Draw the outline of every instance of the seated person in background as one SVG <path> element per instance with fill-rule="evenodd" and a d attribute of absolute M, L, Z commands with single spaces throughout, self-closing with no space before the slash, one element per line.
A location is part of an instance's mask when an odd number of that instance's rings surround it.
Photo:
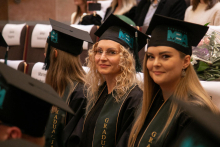
<path fill-rule="evenodd" d="M 77 7 L 76 12 L 72 13 L 71 18 L 71 23 L 69 24 L 78 24 L 82 15 L 84 14 L 82 13 L 87 13 L 87 0 L 74 0 L 74 3 Z"/>
<path fill-rule="evenodd" d="M 136 4 L 136 0 L 113 0 L 110 7 L 108 8 L 107 9 L 103 20 L 98 14 L 89 14 L 83 17 L 81 20 L 80 24 L 87 25 L 93 24 L 96 25 L 100 26 L 102 24 L 102 20 L 106 21 L 105 20 L 112 14 L 117 15 L 124 15 L 130 19 L 132 20 L 134 18 L 135 14 Z"/>
<path fill-rule="evenodd" d="M 185 17 L 184 20 L 190 22 L 199 24 L 204 25 L 207 23 L 209 23 L 209 25 L 213 25 L 217 26 L 220 25 L 220 2 L 217 1 L 219 0 L 192 0 L 192 5 L 188 7 L 185 13 Z"/>
<path fill-rule="evenodd" d="M 21 138 L 29 141 L 43 147 L 45 143 L 45 139 L 44 135 L 46 124 L 47 123 L 52 105 L 54 105 L 60 108 L 69 112 L 73 112 L 67 105 L 56 93 L 52 88 L 52 87 L 46 84 L 36 80 L 27 75 L 24 74 L 9 67 L 4 64 L 0 63 L 0 141 L 3 141 L 11 139 L 17 139 Z"/>
<path fill-rule="evenodd" d="M 106 13 L 104 19 L 105 21 L 108 17 L 109 16 L 113 13 L 115 15 L 124 15 L 131 19 L 133 19 L 135 15 L 136 4 L 136 0 L 113 0 L 110 7 L 108 9 L 107 7 Z"/>
<path fill-rule="evenodd" d="M 173 98 L 184 101 L 194 106 L 197 106 L 208 110 L 212 113 L 218 114 L 219 112 L 218 108 L 214 105 L 209 96 L 203 88 L 193 67 L 190 62 L 190 57 L 192 54 L 192 46 L 196 46 L 203 37 L 207 31 L 208 27 L 166 17 L 158 15 L 154 15 L 146 34 L 152 36 L 148 44 L 148 49 L 145 54 L 144 63 L 144 94 L 142 103 L 142 107 L 137 115 L 138 116 L 130 134 L 128 147 L 172 147 L 172 145 L 180 135 L 188 126 L 192 121 L 192 116 L 187 114 L 186 111 L 173 102 Z"/>
<path fill-rule="evenodd" d="M 155 14 L 159 14 L 165 16 L 174 18 L 182 20 L 184 19 L 184 16 L 186 8 L 187 8 L 185 0 L 141 0 L 137 7 L 135 16 L 133 19 L 137 26 L 149 26 L 149 24 L 153 15 Z"/>
<path fill-rule="evenodd" d="M 88 32 L 82 31 L 74 28 L 70 26 L 59 22 L 54 20 L 50 20 L 53 29 L 50 34 L 47 41 L 48 44 L 45 49 L 46 52 L 45 67 L 47 69 L 46 82 L 48 84 L 55 90 L 62 99 L 62 100 L 66 102 L 75 113 L 75 116 L 66 114 L 66 112 L 61 110 L 57 113 L 58 107 L 53 107 L 51 111 L 51 115 L 48 124 L 47 124 L 45 136 L 46 136 L 46 146 L 50 146 L 52 143 L 54 147 L 57 142 L 52 136 L 56 135 L 57 129 L 53 128 L 54 123 L 52 122 L 57 121 L 57 126 L 59 126 L 63 117 L 65 118 L 65 127 L 70 122 L 71 122 L 70 126 L 73 130 L 78 123 L 82 116 L 83 117 L 86 104 L 86 99 L 84 96 L 83 89 L 85 81 L 84 77 L 86 73 L 83 69 L 80 60 L 80 55 L 83 51 L 82 47 L 84 40 L 92 43 L 92 40 Z M 57 116 L 55 121 L 55 115 Z"/>

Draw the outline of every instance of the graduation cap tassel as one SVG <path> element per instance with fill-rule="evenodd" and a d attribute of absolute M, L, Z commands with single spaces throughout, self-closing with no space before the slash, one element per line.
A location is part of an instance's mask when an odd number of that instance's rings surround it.
<path fill-rule="evenodd" d="M 141 72 L 142 70 L 142 68 L 139 60 L 138 51 L 138 35 L 136 31 L 135 33 L 135 47 L 137 48 L 134 49 L 134 53 L 136 65 L 135 68 L 136 66 L 136 72 Z"/>
<path fill-rule="evenodd" d="M 8 55 L 9 47 L 8 45 L 5 55 L 5 59 L 4 64 L 8 65 L 7 64 Z"/>
<path fill-rule="evenodd" d="M 48 70 L 49 69 L 50 61 L 50 54 L 51 50 L 50 43 L 50 37 L 48 37 L 47 43 L 48 41 L 48 46 L 46 55 L 44 63 L 44 67 L 43 68 L 44 70 Z"/>

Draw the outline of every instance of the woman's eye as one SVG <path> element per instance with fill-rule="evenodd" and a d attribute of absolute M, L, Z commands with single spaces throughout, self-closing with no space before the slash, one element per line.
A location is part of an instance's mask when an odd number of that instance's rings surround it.
<path fill-rule="evenodd" d="M 104 52 L 101 50 L 97 50 L 97 53 L 102 54 Z"/>
<path fill-rule="evenodd" d="M 147 55 L 148 60 L 149 59 L 152 59 L 154 57 L 151 55 Z"/>
<path fill-rule="evenodd" d="M 116 54 L 116 51 L 110 51 L 110 54 Z"/>
<path fill-rule="evenodd" d="M 164 58 L 169 58 L 171 56 L 165 55 L 161 56 Z"/>

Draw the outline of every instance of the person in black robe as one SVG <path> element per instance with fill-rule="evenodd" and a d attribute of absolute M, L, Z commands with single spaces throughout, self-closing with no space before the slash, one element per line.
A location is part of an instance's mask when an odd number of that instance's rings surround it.
<path fill-rule="evenodd" d="M 92 42 L 91 38 L 88 32 L 82 31 L 59 22 L 52 20 L 50 20 L 53 29 L 48 37 L 46 49 L 45 69 L 48 69 L 45 82 L 54 88 L 54 89 L 65 102 L 71 107 L 75 114 L 68 114 L 57 107 L 52 107 L 50 118 L 47 125 L 45 133 L 46 139 L 46 146 L 57 146 L 60 141 L 64 146 L 71 135 L 80 120 L 83 117 L 86 103 L 86 99 L 83 91 L 85 79 L 85 72 L 82 67 L 79 56 L 82 51 L 83 40 L 84 41 Z M 63 132 L 64 135 L 61 134 L 63 129 L 64 128 L 70 123 L 71 123 L 67 132 Z"/>
<path fill-rule="evenodd" d="M 118 17 L 111 14 L 101 27 L 97 31 L 95 35 L 99 37 L 99 41 L 93 47 L 93 49 L 89 50 L 88 65 L 87 65 L 90 69 L 86 76 L 85 85 L 87 92 L 87 100 L 86 115 L 83 127 L 83 132 L 81 140 L 80 147 L 89 147 L 93 146 L 98 147 L 107 146 L 111 147 L 116 146 L 127 146 L 127 142 L 136 110 L 138 108 L 142 98 L 142 91 L 138 85 L 136 78 L 136 71 L 141 69 L 137 67 L 135 71 L 135 61 L 137 58 L 134 52 L 134 58 L 130 50 L 140 50 L 146 43 L 147 36 L 125 22 Z M 135 33 L 139 37 L 135 38 Z M 137 38 L 138 42 L 134 42 Z"/>
<path fill-rule="evenodd" d="M 49 118 L 51 108 L 53 105 L 59 107 L 63 111 L 68 112 L 73 114 L 73 112 L 63 100 L 59 96 L 52 87 L 33 78 L 2 63 L 0 63 L 0 125 L 0 142 L 4 142 L 8 140 L 23 139 L 31 142 L 42 147 L 45 145 L 45 136 L 44 134 L 46 125 Z M 2 143 L 0 146 L 5 147 Z M 21 147 L 25 144 L 20 144 Z"/>
<path fill-rule="evenodd" d="M 208 27 L 190 23 L 156 14 L 153 18 L 147 31 L 146 34 L 151 35 L 151 38 L 148 44 L 148 49 L 145 55 L 144 64 L 144 88 L 142 108 L 137 115 L 137 118 L 131 131 L 128 144 L 128 147 L 163 147 L 172 146 L 189 124 L 193 123 L 193 117 L 175 103 L 174 104 L 173 99 L 177 99 L 185 101 L 192 104 L 194 106 L 198 106 L 207 109 L 213 113 L 218 113 L 218 110 L 202 87 L 192 65 L 190 63 L 190 57 L 192 54 L 192 50 L 191 46 L 196 46 L 205 34 L 208 29 Z"/>

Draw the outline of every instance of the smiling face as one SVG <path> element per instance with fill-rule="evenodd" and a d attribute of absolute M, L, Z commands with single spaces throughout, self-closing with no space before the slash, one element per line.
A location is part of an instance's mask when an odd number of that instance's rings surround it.
<path fill-rule="evenodd" d="M 190 60 L 190 56 L 188 55 L 182 58 L 180 56 L 180 52 L 175 49 L 171 47 L 163 46 L 159 46 L 157 47 L 149 47 L 147 53 L 147 57 L 148 57 L 146 65 L 150 75 L 154 82 L 161 86 L 172 85 L 174 85 L 178 83 L 181 78 L 181 74 L 182 70 L 188 67 Z"/>
<path fill-rule="evenodd" d="M 100 40 L 95 50 L 95 60 L 96 68 L 100 74 L 104 75 L 105 76 L 115 76 L 119 74 L 121 70 L 120 71 L 121 67 L 119 66 L 120 58 L 120 53 L 119 55 L 120 49 L 120 44 L 114 41 L 110 40 Z"/>

